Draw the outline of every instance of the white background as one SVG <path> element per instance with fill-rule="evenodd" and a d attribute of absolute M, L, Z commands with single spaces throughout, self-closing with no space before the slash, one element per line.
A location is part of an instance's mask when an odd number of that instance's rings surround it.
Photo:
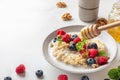
<path fill-rule="evenodd" d="M 89 24 L 87 23 L 81 22 L 78 16 L 78 0 L 61 0 L 67 3 L 68 7 L 64 9 L 60 9 L 56 7 L 56 4 L 59 0 L 0 0 L 0 80 L 3 80 L 5 76 L 11 76 L 13 80 L 57 80 L 57 76 L 62 73 L 68 74 L 69 80 L 80 80 L 81 75 L 88 75 L 90 78 L 90 80 L 103 80 L 103 79 L 108 77 L 107 75 L 107 71 L 111 68 L 116 66 L 120 64 L 119 60 L 120 54 L 117 57 L 113 64 L 109 67 L 102 71 L 90 74 L 74 74 L 66 73 L 55 68 L 49 64 L 44 59 L 42 55 L 42 44 L 45 38 L 48 34 L 54 30 L 64 26 L 74 24 L 78 24 L 82 25 L 85 24 Z M 100 5 L 99 13 L 99 17 L 103 17 L 107 18 L 112 6 L 113 2 L 115 2 L 115 0 L 101 0 Z M 15 70 L 16 66 L 22 63 L 25 64 L 26 68 L 26 73 L 25 77 L 21 77 L 17 75 L 16 76 Z M 71 21 L 66 21 L 66 22 L 61 20 L 61 15 L 66 12 L 70 12 L 73 16 L 73 20 Z M 35 75 L 35 71 L 38 69 L 42 69 L 44 72 L 44 78 L 42 79 L 38 79 Z M 119 49 L 118 52 L 119 54 L 120 52 L 120 44 L 118 44 Z"/>

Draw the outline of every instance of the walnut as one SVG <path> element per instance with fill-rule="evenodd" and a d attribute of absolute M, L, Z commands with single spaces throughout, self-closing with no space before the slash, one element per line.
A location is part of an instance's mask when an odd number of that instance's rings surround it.
<path fill-rule="evenodd" d="M 102 18 L 98 19 L 95 23 L 100 26 L 106 25 L 108 23 L 106 19 L 105 18 Z"/>
<path fill-rule="evenodd" d="M 99 67 L 99 65 L 97 64 L 92 64 L 92 67 L 95 68 Z"/>
<path fill-rule="evenodd" d="M 72 18 L 71 14 L 69 13 L 65 13 L 62 15 L 62 19 L 65 21 L 71 20 Z"/>
<path fill-rule="evenodd" d="M 60 8 L 64 8 L 67 7 L 66 3 L 64 2 L 59 2 L 55 5 Z"/>

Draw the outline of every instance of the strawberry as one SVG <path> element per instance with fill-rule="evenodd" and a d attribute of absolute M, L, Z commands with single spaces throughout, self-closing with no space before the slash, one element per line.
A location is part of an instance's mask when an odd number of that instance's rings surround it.
<path fill-rule="evenodd" d="M 60 74 L 58 77 L 58 80 L 68 80 L 68 76 L 64 74 Z"/>
<path fill-rule="evenodd" d="M 67 43 L 69 43 L 71 40 L 71 38 L 69 34 L 66 34 L 62 36 L 62 40 L 66 42 Z"/>
<path fill-rule="evenodd" d="M 97 58 L 97 62 L 99 65 L 103 65 L 108 63 L 108 58 L 104 56 L 101 56 Z"/>
<path fill-rule="evenodd" d="M 81 41 L 82 40 L 78 37 L 73 40 L 75 44 L 76 43 L 77 43 Z"/>
<path fill-rule="evenodd" d="M 19 64 L 21 65 L 17 66 L 16 71 L 17 74 L 25 73 L 25 66 L 23 64 Z"/>
<path fill-rule="evenodd" d="M 56 35 L 65 35 L 66 33 L 64 30 L 60 29 L 56 31 Z"/>
<path fill-rule="evenodd" d="M 97 56 L 98 52 L 98 50 L 96 49 L 88 49 L 90 59 L 91 58 L 93 58 Z"/>

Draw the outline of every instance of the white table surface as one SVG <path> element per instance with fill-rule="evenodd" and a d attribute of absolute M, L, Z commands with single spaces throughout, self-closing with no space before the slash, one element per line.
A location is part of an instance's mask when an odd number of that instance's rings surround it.
<path fill-rule="evenodd" d="M 62 73 L 68 74 L 69 80 L 80 80 L 81 75 L 88 75 L 90 79 L 91 80 L 103 80 L 103 79 L 108 77 L 107 75 L 107 71 L 111 68 L 116 66 L 120 64 L 119 60 L 120 54 L 119 54 L 115 60 L 112 65 L 103 70 L 99 72 L 88 74 L 72 74 L 61 71 L 57 69 L 52 66 L 43 58 L 42 53 L 42 44 L 46 36 L 52 31 L 61 27 L 73 24 L 78 24 L 82 25 L 89 24 L 83 22 L 79 20 L 78 13 L 78 0 L 0 0 L 0 80 L 2 80 L 6 76 L 11 76 L 13 80 L 57 80 L 57 76 Z M 101 0 L 99 13 L 99 17 L 103 17 L 107 18 L 109 12 L 110 12 L 112 5 L 115 0 Z M 26 68 L 26 75 L 25 77 L 21 77 L 15 74 L 15 67 L 21 63 L 25 64 Z M 61 20 L 61 15 L 66 12 L 70 12 L 73 16 L 73 20 L 71 21 L 66 21 L 66 22 Z M 56 6 L 56 2 L 58 2 L 59 1 L 65 1 L 68 5 L 68 7 L 64 9 L 58 9 Z M 38 79 L 35 75 L 35 71 L 38 69 L 42 69 L 44 72 L 44 78 L 42 79 Z M 118 44 L 118 54 L 119 52 L 120 53 L 120 44 Z"/>

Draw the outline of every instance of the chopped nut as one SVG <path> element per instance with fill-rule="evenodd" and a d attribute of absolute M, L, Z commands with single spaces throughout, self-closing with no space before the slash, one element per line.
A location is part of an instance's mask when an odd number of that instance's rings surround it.
<path fill-rule="evenodd" d="M 62 15 L 62 19 L 65 21 L 71 20 L 72 18 L 72 17 L 70 13 L 66 13 Z"/>
<path fill-rule="evenodd" d="M 66 3 L 64 2 L 59 2 L 55 5 L 60 8 L 64 8 L 67 7 Z"/>
<path fill-rule="evenodd" d="M 53 47 L 54 46 L 52 42 L 50 43 L 50 47 Z"/>
<path fill-rule="evenodd" d="M 97 25 L 102 26 L 107 24 L 107 20 L 105 18 L 101 18 L 99 19 L 95 22 Z"/>
<path fill-rule="evenodd" d="M 94 68 L 96 68 L 100 65 L 96 64 L 92 64 L 93 69 Z"/>

